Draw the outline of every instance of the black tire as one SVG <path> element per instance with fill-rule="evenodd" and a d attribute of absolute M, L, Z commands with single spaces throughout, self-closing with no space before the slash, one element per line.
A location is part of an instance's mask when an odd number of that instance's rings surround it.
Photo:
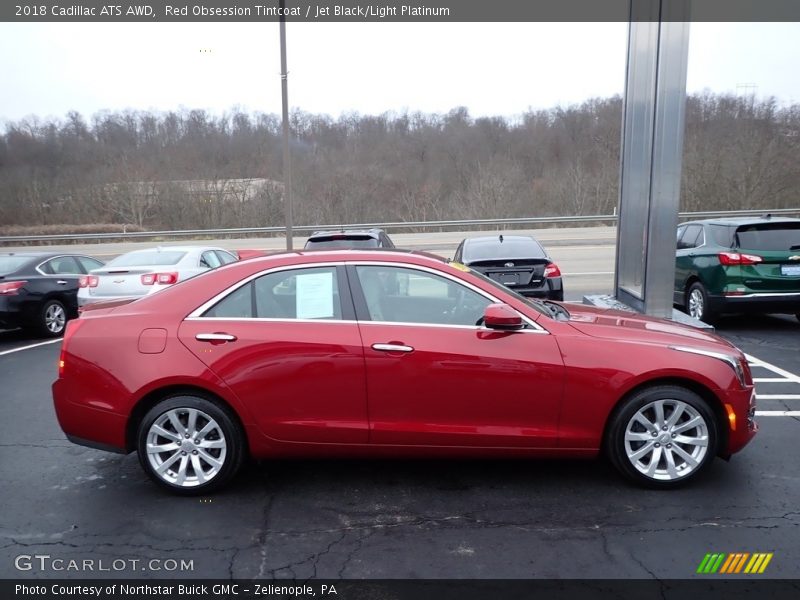
<path fill-rule="evenodd" d="M 49 300 L 44 303 L 41 309 L 36 323 L 34 323 L 34 329 L 40 336 L 55 338 L 63 336 L 68 318 L 64 304 L 57 300 Z"/>
<path fill-rule="evenodd" d="M 718 314 L 711 308 L 708 294 L 703 284 L 699 281 L 695 281 L 686 289 L 686 294 L 685 303 L 686 313 L 708 324 L 714 323 L 718 318 Z M 694 310 L 692 306 L 693 296 L 701 301 L 701 305 L 697 311 Z M 692 313 L 697 312 L 697 314 Z"/>
<path fill-rule="evenodd" d="M 139 425 L 137 433 L 137 451 L 142 468 L 160 486 L 176 494 L 189 496 L 209 494 L 225 485 L 239 471 L 245 456 L 245 435 L 238 423 L 227 408 L 204 397 L 189 395 L 176 395 L 164 399 L 149 410 Z M 151 432 L 157 445 L 167 448 L 174 445 L 179 446 L 160 453 L 148 453 L 148 442 L 153 424 L 159 424 L 171 437 Z M 200 433 L 203 427 L 215 425 L 203 438 L 186 437 L 190 411 L 197 411 L 194 431 Z M 178 430 L 169 419 L 171 413 L 183 427 L 183 439 L 176 441 Z M 163 475 L 157 472 L 157 465 L 167 465 Z M 222 464 L 215 469 L 207 457 Z M 195 464 L 199 464 L 201 473 L 196 472 Z M 213 448 L 205 446 L 210 443 L 217 446 Z M 184 478 L 181 484 L 181 466 Z M 199 440 L 198 446 L 193 445 Z"/>
<path fill-rule="evenodd" d="M 673 385 L 660 385 L 642 389 L 625 398 L 615 410 L 610 419 L 604 442 L 606 453 L 614 467 L 628 479 L 642 486 L 659 489 L 670 489 L 686 484 L 707 468 L 717 454 L 717 446 L 719 438 L 717 417 L 704 399 L 689 389 Z M 656 402 L 664 401 L 662 408 L 664 418 L 662 424 L 668 423 L 675 410 L 680 406 L 681 410 L 674 425 L 665 431 L 658 423 Z M 652 430 L 633 419 L 640 414 L 655 425 L 656 436 Z M 652 475 L 642 471 L 655 460 L 657 461 Z M 700 416 L 702 423 L 692 427 L 686 424 Z M 625 439 L 629 436 L 642 436 L 645 440 Z M 689 455 L 696 464 L 686 459 L 679 452 Z M 689 444 L 676 440 L 690 440 L 701 443 Z M 704 452 L 702 442 L 703 436 L 707 439 Z M 672 461 L 672 471 L 668 464 L 668 454 Z"/>
<path fill-rule="evenodd" d="M 798 321 L 800 321 L 800 313 L 796 313 L 795 316 Z"/>

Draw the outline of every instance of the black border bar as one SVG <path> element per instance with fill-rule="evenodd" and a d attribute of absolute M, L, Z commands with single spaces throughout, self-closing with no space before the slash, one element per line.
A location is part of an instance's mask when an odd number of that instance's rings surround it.
<path fill-rule="evenodd" d="M 646 7 L 651 0 L 286 0 L 287 21 L 310 22 L 611 22 L 629 21 L 632 8 L 635 14 L 644 14 L 636 19 L 648 20 Z M 113 0 L 9 0 L 0 3 L 0 21 L 9 22 L 277 22 L 280 18 L 278 0 L 150 0 L 112 4 Z M 800 0 L 689 0 L 672 0 L 679 6 L 688 4 L 688 16 L 684 7 L 665 18 L 677 21 L 720 22 L 800 22 Z"/>
<path fill-rule="evenodd" d="M 80 580 L 0 580 L 0 596 L 5 600 L 29 598 L 44 600 L 82 600 L 87 597 L 102 600 L 210 600 L 235 599 L 307 600 L 312 598 L 330 600 L 524 600 L 621 600 L 685 600 L 693 598 L 707 600 L 742 600 L 746 598 L 794 600 L 800 596 L 800 580 L 766 580 L 751 576 L 729 577 L 716 576 L 682 580 L 362 580 L 310 580 L 304 581 L 282 580 L 116 580 L 112 579 Z"/>

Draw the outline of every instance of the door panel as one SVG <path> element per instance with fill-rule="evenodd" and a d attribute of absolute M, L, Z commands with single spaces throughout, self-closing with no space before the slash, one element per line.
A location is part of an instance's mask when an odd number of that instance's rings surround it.
<path fill-rule="evenodd" d="M 181 341 L 229 386 L 254 416 L 262 432 L 273 439 L 300 442 L 345 443 L 368 443 L 368 429 L 363 348 L 348 288 L 340 283 L 343 272 L 335 266 L 281 270 L 266 274 L 233 290 L 201 316 L 185 320 L 178 331 Z M 229 340 L 214 340 L 215 334 L 225 335 Z"/>
<path fill-rule="evenodd" d="M 564 372 L 561 356 L 553 335 L 519 332 L 499 332 L 467 327 L 407 326 L 366 322 L 360 325 L 364 343 L 372 442 L 382 444 L 505 447 L 556 447 L 558 419 Z M 414 348 L 409 352 L 384 351 L 373 349 L 374 344 L 389 344 Z"/>
<path fill-rule="evenodd" d="M 368 433 L 363 351 L 357 325 L 352 322 L 320 322 L 205 319 L 189 319 L 182 324 L 179 331 L 180 340 L 231 388 L 253 415 L 264 434 L 276 440 L 339 443 L 367 443 Z M 236 341 L 217 343 L 196 340 L 196 336 L 203 333 L 222 333 L 234 336 Z"/>

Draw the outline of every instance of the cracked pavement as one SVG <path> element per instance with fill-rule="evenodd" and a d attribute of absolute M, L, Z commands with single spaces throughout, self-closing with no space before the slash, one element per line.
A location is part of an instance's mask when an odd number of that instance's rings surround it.
<path fill-rule="evenodd" d="M 160 491 L 142 472 L 135 455 L 118 456 L 67 443 L 56 423 L 49 392 L 60 345 L 54 344 L 0 357 L 0 421 L 5 425 L 0 441 L 0 479 L 4 484 L 0 514 L 0 578 L 124 577 L 290 578 L 681 578 L 691 576 L 706 552 L 775 552 L 768 575 L 783 578 L 800 578 L 800 470 L 794 443 L 800 433 L 800 421 L 788 418 L 760 418 L 761 432 L 748 448 L 728 463 L 718 459 L 698 483 L 672 492 L 643 490 L 624 483 L 607 464 L 597 461 L 337 461 L 314 460 L 267 462 L 248 465 L 232 485 L 211 498 L 179 498 Z M 717 331 L 750 353 L 800 374 L 800 324 L 787 318 L 764 317 L 746 321 L 726 320 Z M 13 560 L 19 554 L 44 554 L 68 560 L 162 559 L 193 560 L 194 571 L 17 571 Z"/>

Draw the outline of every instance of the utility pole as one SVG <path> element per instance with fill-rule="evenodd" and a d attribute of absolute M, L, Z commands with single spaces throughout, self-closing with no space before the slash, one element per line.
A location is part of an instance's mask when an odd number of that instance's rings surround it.
<path fill-rule="evenodd" d="M 281 60 L 282 102 L 283 156 L 284 202 L 286 229 L 286 249 L 290 252 L 293 248 L 293 223 L 291 177 L 291 166 L 289 138 L 288 78 L 286 51 L 286 39 L 285 0 L 279 0 L 280 14 L 280 38 Z"/>

